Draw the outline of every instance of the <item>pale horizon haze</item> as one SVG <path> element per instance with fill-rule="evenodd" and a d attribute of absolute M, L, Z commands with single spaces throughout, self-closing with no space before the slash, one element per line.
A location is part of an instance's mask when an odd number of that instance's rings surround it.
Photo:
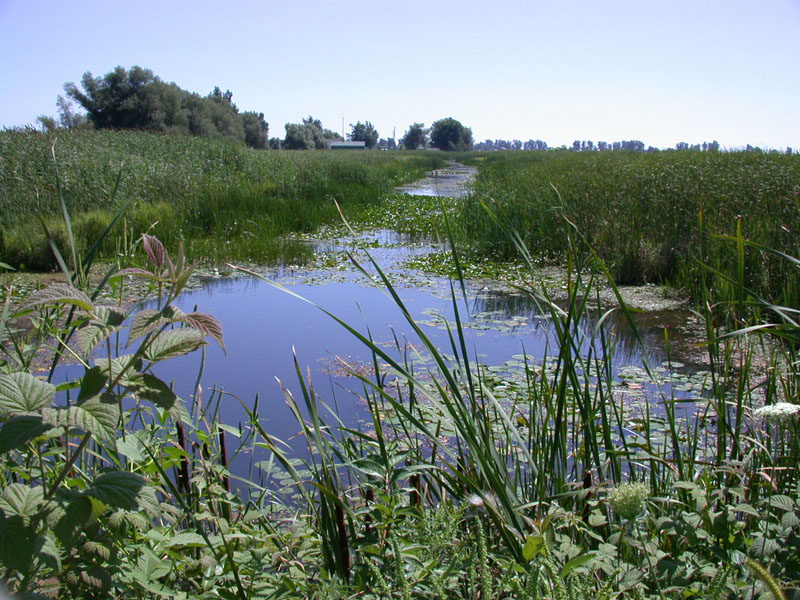
<path fill-rule="evenodd" d="M 471 128 L 476 142 L 488 139 L 542 139 L 551 146 L 570 145 L 577 139 L 609 142 L 635 139 L 660 148 L 717 140 L 725 149 L 750 145 L 779 149 L 800 147 L 800 0 L 725 1 L 677 0 L 450 2 L 437 0 L 394 2 L 374 0 L 328 1 L 162 2 L 0 0 L 0 128 L 34 124 L 39 114 L 57 115 L 56 98 L 68 81 L 79 83 L 84 71 L 101 77 L 119 65 L 147 67 L 163 80 L 206 96 L 215 86 L 231 91 L 239 109 L 263 112 L 270 126 L 269 137 L 285 137 L 284 125 L 311 115 L 337 133 L 357 121 L 371 121 L 382 137 L 402 136 L 412 122 L 425 123 L 452 116 Z"/>

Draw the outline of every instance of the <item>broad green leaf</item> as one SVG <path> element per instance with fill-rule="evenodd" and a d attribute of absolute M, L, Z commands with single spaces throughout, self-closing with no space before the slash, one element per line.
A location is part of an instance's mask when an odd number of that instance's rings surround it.
<path fill-rule="evenodd" d="M 71 548 L 79 532 L 84 528 L 86 524 L 93 516 L 93 506 L 90 498 L 83 496 L 79 496 L 70 500 L 60 511 L 54 512 L 54 515 L 58 517 L 52 527 L 55 534 L 58 539 L 65 548 Z"/>
<path fill-rule="evenodd" d="M 18 516 L 22 517 L 26 525 L 31 517 L 35 516 L 39 511 L 44 498 L 42 487 L 32 487 L 18 483 L 12 483 L 5 488 L 0 496 L 0 507 L 8 518 L 14 516 Z"/>
<path fill-rule="evenodd" d="M 145 354 L 145 358 L 151 362 L 155 362 L 183 355 L 193 351 L 205 344 L 202 333 L 192 328 L 184 327 L 163 332 L 153 339 Z"/>
<path fill-rule="evenodd" d="M 601 511 L 594 509 L 590 514 L 588 520 L 588 524 L 593 527 L 598 527 L 607 524 L 607 520 L 605 515 Z"/>
<path fill-rule="evenodd" d="M 166 318 L 164 318 L 161 312 L 151 309 L 143 309 L 134 315 L 129 330 L 128 344 L 142 337 L 148 333 L 169 322 Z"/>
<path fill-rule="evenodd" d="M 133 393 L 141 400 L 146 400 L 168 410 L 174 406 L 177 396 L 174 392 L 167 384 L 157 377 L 148 373 L 143 374 L 137 374 L 129 380 L 129 391 Z"/>
<path fill-rule="evenodd" d="M 86 356 L 100 343 L 121 329 L 121 325 L 125 318 L 123 314 L 106 307 L 99 306 L 95 308 L 94 317 L 77 331 L 77 340 L 80 348 Z"/>
<path fill-rule="evenodd" d="M 223 330 L 222 325 L 219 320 L 211 315 L 203 313 L 194 312 L 185 315 L 185 321 L 190 325 L 204 334 L 209 336 L 218 343 L 224 352 L 226 352 L 224 341 Z"/>
<path fill-rule="evenodd" d="M 794 510 L 795 506 L 795 502 L 790 496 L 784 495 L 775 495 L 768 498 L 766 502 L 768 506 L 776 508 L 787 511 Z"/>
<path fill-rule="evenodd" d="M 169 539 L 168 543 L 168 547 L 180 546 L 201 547 L 205 546 L 206 544 L 202 536 L 193 532 L 183 532 Z"/>
<path fill-rule="evenodd" d="M 100 394 L 108 380 L 108 372 L 96 366 L 87 370 L 80 382 L 80 390 L 77 401 L 79 404 Z"/>
<path fill-rule="evenodd" d="M 145 547 L 137 563 L 137 571 L 143 575 L 145 580 L 156 580 L 168 574 L 172 567 L 170 561 L 162 560 L 149 549 Z"/>
<path fill-rule="evenodd" d="M 118 356 L 112 359 L 111 364 L 111 374 L 113 379 L 117 379 L 123 370 L 129 377 L 141 368 L 141 359 L 136 358 L 135 354 L 127 354 Z M 109 368 L 108 358 L 95 358 L 95 365 L 100 368 L 103 373 L 107 376 Z M 127 385 L 127 377 L 120 379 L 120 384 Z"/>
<path fill-rule="evenodd" d="M 30 441 L 40 436 L 52 428 L 50 424 L 44 423 L 41 416 L 27 415 L 9 419 L 0 429 L 0 454 L 2 454 L 22 447 Z"/>
<path fill-rule="evenodd" d="M 119 421 L 119 406 L 115 403 L 106 403 L 95 397 L 81 404 L 63 408 L 49 408 L 42 411 L 43 420 L 55 427 L 77 428 L 90 433 L 99 439 L 113 443 L 117 436 Z"/>
<path fill-rule="evenodd" d="M 542 536 L 529 535 L 523 548 L 523 558 L 528 561 L 532 560 L 537 555 L 541 552 L 544 547 L 544 540 Z"/>
<path fill-rule="evenodd" d="M 0 532 L 0 563 L 7 569 L 15 569 L 25 574 L 31 565 L 35 548 L 33 531 L 24 518 L 19 515 L 5 517 Z"/>
<path fill-rule="evenodd" d="M 566 563 L 560 573 L 561 578 L 566 578 L 573 570 L 589 561 L 594 558 L 596 552 L 589 552 L 574 558 Z"/>
<path fill-rule="evenodd" d="M 762 516 L 754 507 L 748 504 L 738 504 L 734 507 L 734 511 L 741 512 L 760 519 Z"/>
<path fill-rule="evenodd" d="M 128 434 L 125 438 L 118 438 L 116 444 L 117 452 L 123 455 L 133 462 L 140 462 L 144 460 L 146 456 L 142 453 L 141 446 L 141 442 L 133 435 Z"/>
<path fill-rule="evenodd" d="M 29 373 L 18 372 L 6 375 L 0 375 L 0 412 L 5 412 L 16 415 L 35 413 L 53 402 L 56 389 L 52 384 L 38 379 Z"/>
<path fill-rule="evenodd" d="M 38 555 L 39 559 L 57 573 L 61 571 L 61 553 L 56 544 L 55 539 L 52 534 L 47 533 L 36 537 L 34 545 L 34 552 Z"/>
<path fill-rule="evenodd" d="M 76 306 L 91 314 L 94 309 L 91 299 L 83 292 L 71 285 L 66 283 L 56 283 L 29 295 L 23 306 L 28 307 L 45 304 L 67 304 Z"/>
<path fill-rule="evenodd" d="M 104 473 L 98 476 L 86 491 L 86 495 L 98 499 L 110 507 L 134 510 L 139 507 L 139 502 L 142 491 L 146 486 L 146 480 L 136 474 L 123 471 L 114 471 Z"/>

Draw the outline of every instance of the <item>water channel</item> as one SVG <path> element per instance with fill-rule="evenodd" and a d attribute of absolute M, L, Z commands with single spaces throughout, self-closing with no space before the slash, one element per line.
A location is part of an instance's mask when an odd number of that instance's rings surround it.
<path fill-rule="evenodd" d="M 367 348 L 320 308 L 327 310 L 398 355 L 408 349 L 422 347 L 399 308 L 382 287 L 342 256 L 347 251 L 372 274 L 364 248 L 391 277 L 398 293 L 413 318 L 445 354 L 452 353 L 446 323 L 455 320 L 450 281 L 408 268 L 403 262 L 416 254 L 448 251 L 435 244 L 414 242 L 385 229 L 339 239 L 310 242 L 318 253 L 341 258 L 333 269 L 281 267 L 265 271 L 263 275 L 286 290 L 249 276 L 210 277 L 200 286 L 185 293 L 176 302 L 183 311 L 198 310 L 212 314 L 223 323 L 227 354 L 213 343 L 207 347 L 204 362 L 199 352 L 165 362 L 158 375 L 174 382 L 175 391 L 188 402 L 194 395 L 198 372 L 206 403 L 214 396 L 219 402 L 219 420 L 234 428 L 248 421 L 247 410 L 257 405 L 260 422 L 266 431 L 302 451 L 303 443 L 293 438 L 300 429 L 286 403 L 282 385 L 301 401 L 301 394 L 293 355 L 305 376 L 310 377 L 320 401 L 333 408 L 344 423 L 357 428 L 367 412 L 360 393 L 363 385 L 347 373 L 349 369 L 369 373 L 373 358 Z M 551 319 L 530 296 L 482 282 L 467 282 L 466 304 L 456 286 L 460 317 L 465 323 L 471 361 L 482 363 L 489 372 L 506 381 L 523 376 L 525 363 L 540 365 L 557 352 Z M 689 404 L 703 393 L 703 373 L 670 361 L 657 341 L 662 338 L 662 322 L 669 314 L 650 314 L 643 318 L 640 331 L 648 346 L 645 352 L 661 381 L 655 384 L 644 375 L 641 349 L 626 329 L 624 318 L 608 319 L 604 326 L 614 345 L 613 363 L 620 393 L 643 399 L 661 394 L 685 398 Z M 460 194 L 471 175 L 469 170 L 453 167 L 404 190 L 412 203 L 416 194 Z M 83 367 L 67 365 L 61 377 L 80 377 Z M 425 369 L 425 354 L 416 357 L 420 369 Z M 589 333 L 595 325 L 588 317 L 583 325 Z"/>

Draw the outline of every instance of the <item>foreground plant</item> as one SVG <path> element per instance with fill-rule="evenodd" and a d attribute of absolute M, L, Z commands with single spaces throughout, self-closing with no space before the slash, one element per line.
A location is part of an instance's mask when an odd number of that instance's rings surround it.
<path fill-rule="evenodd" d="M 105 597 L 118 587 L 124 572 L 137 566 L 124 563 L 135 550 L 127 545 L 142 526 L 164 517 L 160 500 L 171 482 L 165 476 L 165 458 L 147 447 L 160 441 L 151 438 L 154 423 L 180 422 L 186 413 L 176 393 L 152 371 L 159 362 L 200 349 L 208 336 L 224 347 L 222 327 L 213 316 L 198 312 L 186 314 L 171 304 L 185 286 L 192 271 L 181 253 L 174 264 L 158 240 L 146 235 L 142 241 L 153 270 L 129 269 L 115 273 L 114 278 L 139 277 L 148 279 L 165 292 L 159 307 L 130 314 L 95 302 L 71 282 L 52 285 L 32 294 L 13 318 L 29 317 L 37 326 L 33 333 L 41 339 L 55 339 L 61 351 L 67 350 L 86 367 L 81 378 L 55 385 L 18 366 L 32 364 L 25 358 L 27 341 L 8 327 L 9 318 L 4 318 L 3 329 L 8 337 L 0 346 L 0 362 L 6 372 L 0 375 L 0 476 L 4 488 L 0 494 L 0 563 L 3 567 L 3 584 L 12 592 L 95 597 Z M 126 352 L 117 352 L 121 332 L 128 330 Z M 78 349 L 64 344 L 74 331 Z"/>

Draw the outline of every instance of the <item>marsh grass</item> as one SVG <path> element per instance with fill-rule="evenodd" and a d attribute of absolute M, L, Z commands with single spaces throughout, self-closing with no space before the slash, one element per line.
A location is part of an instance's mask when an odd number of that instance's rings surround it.
<path fill-rule="evenodd" d="M 255 151 L 234 143 L 219 140 L 128 131 L 66 131 L 53 135 L 30 131 L 0 131 L 0 211 L 3 233 L 0 243 L 2 262 L 32 270 L 49 270 L 56 266 L 37 218 L 41 213 L 54 239 L 64 248 L 68 242 L 55 183 L 55 164 L 50 156 L 51 145 L 55 142 L 63 198 L 73 221 L 74 242 L 78 248 L 87 249 L 123 203 L 129 203 L 125 218 L 134 239 L 148 231 L 173 248 L 182 240 L 193 255 L 211 261 L 231 260 L 270 263 L 278 258 L 279 238 L 293 232 L 308 232 L 337 218 L 333 200 L 355 212 L 381 201 L 396 186 L 420 178 L 425 172 L 442 164 L 442 158 L 430 153 L 387 153 L 283 152 Z M 101 248 L 104 259 L 113 261 L 117 249 L 110 239 Z M 122 175 L 116 196 L 111 194 L 121 167 Z"/>
<path fill-rule="evenodd" d="M 562 260 L 565 254 L 566 217 L 579 229 L 611 271 L 617 283 L 664 282 L 699 298 L 704 287 L 713 286 L 726 301 L 734 297 L 726 282 L 710 273 L 706 267 L 725 273 L 733 273 L 737 267 L 736 255 L 714 236 L 732 233 L 740 216 L 745 238 L 766 248 L 797 249 L 800 242 L 795 224 L 799 221 L 800 159 L 795 156 L 749 152 L 693 152 L 671 151 L 653 153 L 544 151 L 464 156 L 466 161 L 482 158 L 472 195 L 466 200 L 461 219 L 466 239 L 493 257 L 515 257 L 516 247 L 480 205 L 490 205 L 502 224 L 515 226 L 533 256 Z M 796 306 L 799 286 L 796 269 L 788 262 L 761 249 L 751 248 L 745 259 L 744 270 L 747 286 L 765 296 Z"/>

